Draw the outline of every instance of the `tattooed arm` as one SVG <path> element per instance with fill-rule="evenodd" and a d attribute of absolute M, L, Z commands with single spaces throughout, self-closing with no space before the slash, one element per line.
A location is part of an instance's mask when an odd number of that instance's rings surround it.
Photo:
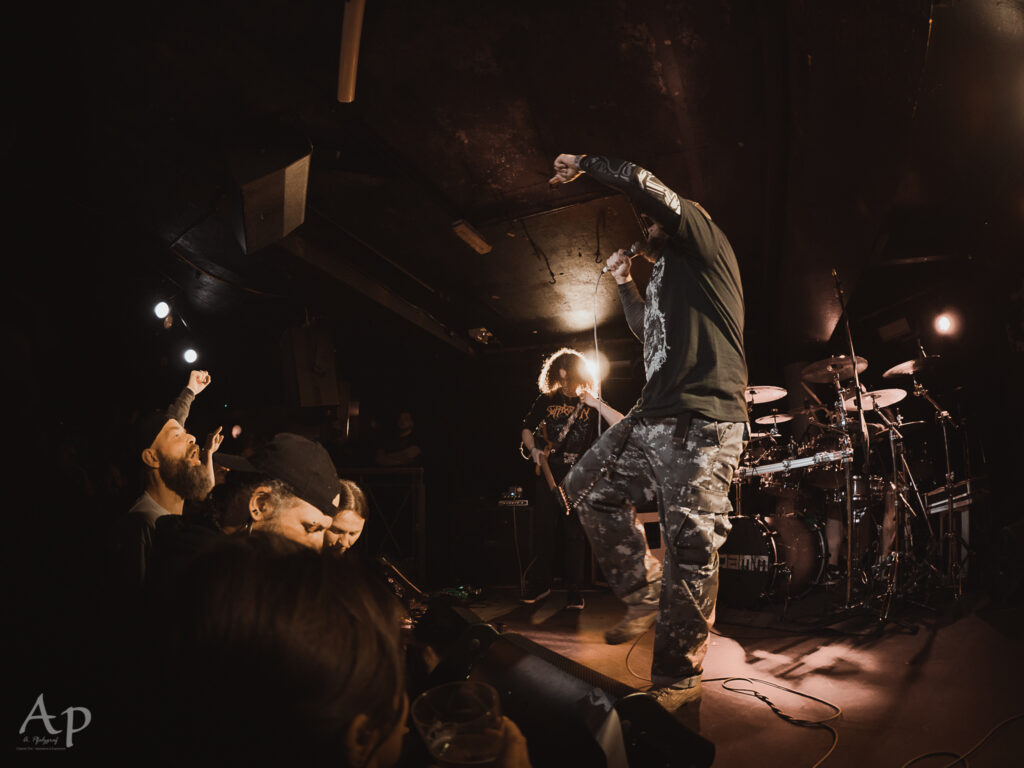
<path fill-rule="evenodd" d="M 709 262 L 719 250 L 719 243 L 709 214 L 698 203 L 682 198 L 649 171 L 631 162 L 595 155 L 579 155 L 561 154 L 554 162 L 555 174 L 550 184 L 569 183 L 584 171 L 605 184 L 621 191 L 628 197 L 638 212 L 647 216 L 658 225 L 664 235 L 688 242 L 685 252 Z"/>
<path fill-rule="evenodd" d="M 595 155 L 568 155 L 562 154 L 555 161 L 555 174 L 550 183 L 566 183 L 576 178 L 580 172 L 585 172 L 607 185 L 624 192 L 637 209 L 657 222 L 668 232 L 677 232 L 681 219 L 682 204 L 680 197 L 650 172 L 631 162 Z"/>

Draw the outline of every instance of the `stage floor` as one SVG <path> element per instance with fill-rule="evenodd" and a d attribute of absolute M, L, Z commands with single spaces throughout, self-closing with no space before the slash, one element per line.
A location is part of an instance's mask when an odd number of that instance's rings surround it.
<path fill-rule="evenodd" d="M 930 610 L 912 606 L 900 607 L 880 632 L 875 618 L 854 614 L 825 630 L 819 627 L 836 601 L 823 594 L 792 602 L 784 620 L 780 608 L 755 611 L 720 608 L 705 667 L 705 681 L 731 677 L 747 678 L 784 713 L 805 720 L 824 720 L 834 711 L 821 704 L 756 681 L 772 683 L 823 699 L 843 710 L 831 723 L 839 739 L 825 766 L 901 766 L 916 756 L 938 751 L 965 753 L 1001 721 L 1024 711 L 1024 609 L 1020 604 L 996 605 L 969 593 L 962 601 Z M 565 593 L 557 590 L 538 605 L 520 606 L 517 590 L 498 590 L 470 607 L 476 615 L 503 631 L 517 632 L 552 650 L 640 691 L 648 686 L 654 630 L 634 644 L 605 645 L 602 632 L 621 618 L 625 608 L 606 589 L 585 590 L 586 607 L 582 614 L 565 610 Z M 716 744 L 716 767 L 790 768 L 814 765 L 829 749 L 833 739 L 829 730 L 795 726 L 779 718 L 759 699 L 724 689 L 722 682 L 705 682 L 702 703 L 680 710 L 679 720 Z M 1024 718 L 1002 727 L 968 758 L 972 768 L 1024 765 Z M 955 757 L 932 757 L 913 764 L 919 768 L 937 768 L 953 762 Z M 737 680 L 731 687 L 749 688 L 751 684 Z"/>

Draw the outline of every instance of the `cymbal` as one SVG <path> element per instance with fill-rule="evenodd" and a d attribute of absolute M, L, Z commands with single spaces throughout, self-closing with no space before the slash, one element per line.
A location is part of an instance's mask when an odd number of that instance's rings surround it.
<path fill-rule="evenodd" d="M 940 360 L 941 356 L 937 355 L 929 355 L 900 363 L 885 371 L 882 375 L 883 378 L 892 378 L 897 376 L 912 375 L 920 371 L 930 369 L 936 366 Z"/>
<path fill-rule="evenodd" d="M 902 400 L 907 396 L 907 392 L 902 389 L 894 388 L 866 392 L 861 395 L 861 399 L 865 410 L 873 410 L 890 406 Z M 849 410 L 857 410 L 856 403 L 856 397 L 844 401 L 845 407 Z"/>
<path fill-rule="evenodd" d="M 771 432 L 750 432 L 750 440 L 762 439 L 771 436 Z"/>
<path fill-rule="evenodd" d="M 755 423 L 764 425 L 784 423 L 792 420 L 794 418 L 786 413 L 776 413 L 768 416 L 759 417 L 755 419 Z"/>
<path fill-rule="evenodd" d="M 815 362 L 805 367 L 800 374 L 803 379 L 814 383 L 831 383 L 834 379 L 834 373 L 838 374 L 840 381 L 854 376 L 854 367 L 849 357 L 845 355 L 839 355 Z M 860 373 L 867 369 L 868 365 L 866 358 L 856 356 L 856 372 Z"/>
<path fill-rule="evenodd" d="M 781 387 L 769 386 L 749 386 L 745 388 L 744 393 L 747 403 L 756 404 L 775 401 L 787 396 L 787 390 Z"/>

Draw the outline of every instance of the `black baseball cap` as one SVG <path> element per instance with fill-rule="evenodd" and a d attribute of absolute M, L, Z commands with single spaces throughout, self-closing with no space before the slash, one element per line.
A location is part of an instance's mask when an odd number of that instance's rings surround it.
<path fill-rule="evenodd" d="M 282 481 L 292 488 L 297 497 L 315 506 L 326 515 L 332 517 L 338 512 L 340 500 L 340 484 L 337 471 L 327 451 L 320 444 L 294 433 L 279 433 L 249 458 L 228 454 L 214 453 L 214 463 L 233 471 L 248 472 L 257 472 Z"/>

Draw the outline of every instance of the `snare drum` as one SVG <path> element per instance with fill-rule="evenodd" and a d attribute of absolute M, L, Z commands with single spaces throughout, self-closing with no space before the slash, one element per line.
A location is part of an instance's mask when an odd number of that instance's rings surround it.
<path fill-rule="evenodd" d="M 810 523 L 804 516 L 790 511 L 763 518 L 731 515 L 732 529 L 720 551 L 719 580 L 719 601 L 724 605 L 736 607 L 754 607 L 764 598 L 784 599 L 803 596 L 820 581 L 828 560 L 825 538 L 819 525 Z"/>

